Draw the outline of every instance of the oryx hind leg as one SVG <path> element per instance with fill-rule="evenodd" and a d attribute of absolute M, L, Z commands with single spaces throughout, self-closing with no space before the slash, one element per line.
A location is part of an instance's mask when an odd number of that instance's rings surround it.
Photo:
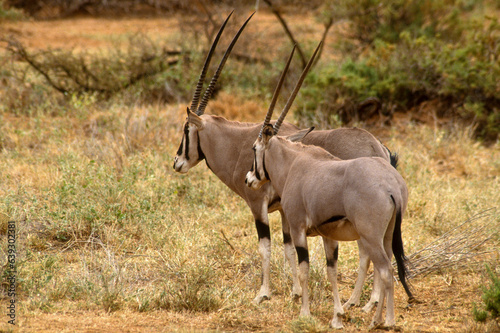
<path fill-rule="evenodd" d="M 262 265 L 262 273 L 261 286 L 259 292 L 252 302 L 255 304 L 259 304 L 265 300 L 269 300 L 271 295 L 270 292 L 270 268 L 271 246 L 271 240 L 269 222 L 267 214 L 267 209 L 263 209 L 263 211 L 259 212 L 253 212 L 254 218 L 259 240 L 259 253 L 261 257 Z"/>
<path fill-rule="evenodd" d="M 366 313 L 370 312 L 373 308 L 378 303 L 380 295 L 380 291 L 382 287 L 381 282 L 379 278 L 378 271 L 374 270 L 373 284 L 372 291 L 371 295 L 369 300 L 362 309 L 362 311 Z"/>
<path fill-rule="evenodd" d="M 348 309 L 351 307 L 360 305 L 360 299 L 362 292 L 364 284 L 370 264 L 369 254 L 363 247 L 361 242 L 358 241 L 359 255 L 359 260 L 358 275 L 356 279 L 355 286 L 350 298 L 344 305 L 344 309 Z M 378 302 L 380 289 L 378 275 L 375 271 L 374 276 L 374 281 L 371 294 L 370 299 L 365 305 L 361 310 L 365 312 L 370 312 L 377 303 Z"/>
<path fill-rule="evenodd" d="M 296 253 L 291 237 L 290 232 L 290 227 L 285 215 L 282 209 L 279 210 L 281 216 L 284 247 L 284 254 L 287 261 L 290 267 L 291 271 L 293 284 L 292 291 L 292 298 L 299 298 L 302 293 L 302 289 L 299 282 L 296 261 L 295 259 Z"/>
<path fill-rule="evenodd" d="M 384 239 L 384 248 L 386 256 L 389 261 L 388 271 L 390 282 L 391 282 L 389 286 L 386 281 L 379 281 L 381 291 L 384 286 L 385 288 L 386 297 L 387 301 L 386 310 L 385 327 L 391 327 L 395 325 L 394 297 L 394 270 L 392 265 L 391 260 L 393 256 L 393 252 L 392 245 L 396 214 L 395 210 L 387 229 Z"/>
<path fill-rule="evenodd" d="M 386 326 L 390 327 L 395 325 L 394 316 L 393 290 L 392 267 L 390 260 L 387 255 L 382 241 L 368 241 L 365 239 L 360 239 L 365 247 L 369 249 L 370 257 L 374 265 L 375 270 L 378 275 L 379 282 L 375 281 L 374 286 L 379 292 L 377 306 L 373 319 L 369 328 L 373 328 L 382 326 L 383 320 L 383 310 L 385 303 L 385 299 L 387 299 L 387 307 L 385 325 Z"/>
<path fill-rule="evenodd" d="M 362 245 L 362 243 L 358 241 L 359 257 L 359 262 L 358 275 L 355 283 L 355 287 L 348 301 L 344 304 L 344 308 L 348 309 L 353 306 L 360 306 L 360 299 L 364 283 L 365 282 L 370 263 L 369 255 Z"/>
<path fill-rule="evenodd" d="M 394 223 L 395 217 L 394 210 L 394 206 L 391 201 L 383 200 L 383 196 L 380 196 L 381 200 L 372 203 L 373 207 L 378 207 L 375 211 L 372 210 L 368 215 L 361 211 L 355 220 L 358 232 L 361 238 L 359 242 L 369 255 L 370 260 L 372 261 L 375 269 L 375 274 L 374 289 L 379 292 L 376 310 L 370 328 L 384 326 L 391 327 L 395 325 L 394 310 L 394 295 L 393 272 L 391 261 L 392 252 L 388 253 L 387 249 L 392 242 L 392 235 L 394 228 Z M 385 323 L 383 321 L 383 309 L 387 298 L 387 305 Z"/>
<path fill-rule="evenodd" d="M 337 279 L 338 255 L 338 242 L 334 240 L 328 239 L 323 236 L 323 241 L 325 250 L 327 267 L 327 275 L 330 283 L 332 287 L 334 302 L 334 310 L 333 317 L 330 323 L 331 327 L 339 329 L 343 328 L 342 319 L 345 313 L 341 303 L 338 290 Z"/>

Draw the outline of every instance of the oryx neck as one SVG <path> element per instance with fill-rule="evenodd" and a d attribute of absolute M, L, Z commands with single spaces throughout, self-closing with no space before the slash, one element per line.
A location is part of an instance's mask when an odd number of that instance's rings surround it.
<path fill-rule="evenodd" d="M 286 140 L 283 138 L 274 136 L 269 142 L 267 147 L 264 152 L 264 157 L 263 161 L 267 175 L 266 175 L 279 195 L 281 196 L 284 187 L 288 177 L 289 170 L 293 166 L 294 162 L 300 153 L 294 146 L 296 144 Z"/>
<path fill-rule="evenodd" d="M 246 161 L 251 161 L 251 148 L 259 129 L 257 124 L 252 124 L 229 121 L 221 117 L 208 115 L 201 115 L 204 121 L 204 125 L 203 129 L 199 131 L 200 148 L 203 153 L 208 166 L 216 176 L 235 192 L 242 195 L 245 188 L 244 181 L 244 177 L 247 165 Z M 238 166 L 245 163 L 244 167 Z M 250 155 L 245 157 L 245 154 Z"/>

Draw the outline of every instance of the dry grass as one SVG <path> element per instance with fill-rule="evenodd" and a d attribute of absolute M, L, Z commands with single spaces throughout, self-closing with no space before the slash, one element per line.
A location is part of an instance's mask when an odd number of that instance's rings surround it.
<path fill-rule="evenodd" d="M 183 105 L 165 107 L 120 107 L 106 112 L 89 110 L 88 120 L 80 122 L 71 117 L 31 119 L 14 119 L 3 129 L 13 146 L 3 150 L 0 164 L 4 177 L 0 189 L 2 199 L 0 212 L 19 223 L 19 283 L 20 327 L 27 331 L 69 325 L 89 329 L 101 322 L 112 331 L 124 325 L 123 317 L 132 318 L 130 329 L 135 332 L 147 317 L 151 331 L 166 324 L 172 328 L 244 330 L 326 331 L 332 307 L 329 287 L 325 277 L 322 246 L 317 238 L 309 240 L 312 250 L 311 285 L 313 321 L 296 320 L 299 304 L 290 299 L 291 283 L 283 258 L 278 216 L 272 215 L 271 222 L 273 237 L 272 273 L 273 295 L 272 300 L 257 307 L 249 303 L 259 287 L 260 261 L 257 251 L 257 239 L 249 209 L 202 164 L 185 175 L 177 175 L 170 168 L 180 138 Z M 388 145 L 401 155 L 401 170 L 411 189 L 411 199 L 402 230 L 408 254 L 428 252 L 432 245 L 444 245 L 443 239 L 449 231 L 468 219 L 483 231 L 480 235 L 490 239 L 473 239 L 468 253 L 489 252 L 488 256 L 474 256 L 474 263 L 460 261 L 414 277 L 412 283 L 418 298 L 424 302 L 407 309 L 403 288 L 397 288 L 396 301 L 399 325 L 405 330 L 452 331 L 465 328 L 478 331 L 485 327 L 473 323 L 471 314 L 472 302 L 480 302 L 480 286 L 486 282 L 483 262 L 496 267 L 499 261 L 498 214 L 494 209 L 479 218 L 475 215 L 498 205 L 498 147 L 484 148 L 460 133 L 444 133 L 422 125 L 413 127 L 411 133 L 392 133 Z M 357 250 L 354 244 L 344 243 L 340 250 L 341 296 L 347 300 L 356 275 Z M 364 330 L 372 316 L 355 309 L 348 312 L 347 331 Z M 443 149 L 448 149 L 455 162 L 448 165 L 466 170 L 467 175 L 445 172 L 439 160 Z M 437 256 L 450 251 L 437 247 Z M 484 235 L 486 225 L 494 229 Z M 82 322 L 78 318 L 83 315 L 88 319 Z M 415 265 L 425 266 L 415 258 Z M 492 165 L 484 162 L 486 156 Z"/>
<path fill-rule="evenodd" d="M 327 331 L 332 309 L 332 299 L 326 277 L 323 251 L 319 239 L 310 239 L 311 267 L 310 289 L 313 320 L 297 319 L 300 304 L 291 299 L 291 283 L 282 252 L 280 225 L 277 215 L 271 215 L 272 245 L 272 299 L 258 306 L 251 304 L 260 284 L 260 260 L 257 249 L 257 237 L 249 209 L 202 164 L 185 175 L 175 174 L 171 167 L 180 137 L 186 106 L 182 103 L 164 107 L 116 105 L 106 110 L 93 106 L 74 107 L 73 113 L 51 115 L 37 114 L 31 116 L 0 114 L 0 137 L 4 146 L 0 150 L 0 244 L 5 244 L 4 219 L 16 220 L 18 233 L 18 330 L 23 331 L 197 331 L 201 330 L 311 332 Z M 500 146 L 485 147 L 470 139 L 470 129 L 442 130 L 436 127 L 416 124 L 403 119 L 393 128 L 378 132 L 385 144 L 400 155 L 400 171 L 410 187 L 410 201 L 403 225 L 403 237 L 408 255 L 429 251 L 433 245 L 445 245 L 456 236 L 472 242 L 465 252 L 474 254 L 473 263 L 460 260 L 455 264 L 415 276 L 411 282 L 421 303 L 408 307 L 403 289 L 396 286 L 396 305 L 397 323 L 405 331 L 447 332 L 499 330 L 495 323 L 477 324 L 472 320 L 472 304 L 481 302 L 481 288 L 487 281 L 483 263 L 499 268 Z M 208 111 L 236 120 L 259 120 L 266 108 L 238 97 L 221 94 Z M 340 248 L 341 297 L 347 300 L 356 277 L 357 249 L 354 243 L 344 243 Z M 373 314 L 364 314 L 357 308 L 349 311 L 345 324 L 347 332 L 365 331 Z M 483 228 L 480 233 L 465 234 L 456 230 L 466 220 L 472 228 Z M 448 247 L 433 247 L 440 261 L 439 255 L 460 250 Z M 9 330 L 6 320 L 1 319 L 0 330 Z M 363 301 L 369 296 L 370 284 L 363 294 Z M 0 257 L 4 259 L 6 248 L 1 245 Z M 432 264 L 419 263 L 415 257 L 415 264 L 426 267 Z M 0 305 L 8 298 L 1 294 Z"/>

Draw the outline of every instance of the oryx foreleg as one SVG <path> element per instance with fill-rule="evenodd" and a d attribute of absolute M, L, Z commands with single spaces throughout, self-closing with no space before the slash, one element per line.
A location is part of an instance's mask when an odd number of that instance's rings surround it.
<path fill-rule="evenodd" d="M 279 210 L 281 216 L 282 222 L 282 226 L 284 247 L 284 251 L 285 257 L 290 267 L 292 276 L 293 286 L 292 293 L 292 297 L 299 298 L 302 293 L 302 289 L 298 277 L 296 261 L 295 259 L 296 253 L 291 237 L 290 232 L 290 227 L 285 215 L 282 209 Z"/>
<path fill-rule="evenodd" d="M 337 279 L 338 253 L 338 242 L 334 240 L 328 239 L 323 236 L 323 240 L 326 257 L 327 269 L 327 275 L 333 291 L 334 305 L 334 312 L 333 317 L 330 323 L 331 327 L 339 329 L 343 327 L 342 318 L 344 315 L 344 310 L 341 303 L 338 290 Z"/>
<path fill-rule="evenodd" d="M 302 302 L 300 314 L 302 316 L 310 316 L 308 289 L 309 262 L 309 257 L 307 239 L 305 230 L 301 228 L 295 228 L 291 227 L 291 237 L 297 253 L 298 261 L 299 272 L 298 276 L 302 290 Z"/>
<path fill-rule="evenodd" d="M 270 265 L 271 247 L 270 230 L 267 209 L 262 209 L 262 211 L 257 213 L 253 212 L 257 231 L 259 240 L 259 253 L 261 257 L 262 263 L 262 275 L 260 291 L 253 301 L 256 304 L 260 304 L 262 301 L 270 299 Z"/>

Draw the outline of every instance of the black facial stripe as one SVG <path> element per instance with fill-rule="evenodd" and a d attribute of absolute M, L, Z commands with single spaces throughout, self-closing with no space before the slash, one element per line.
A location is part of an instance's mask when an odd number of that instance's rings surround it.
<path fill-rule="evenodd" d="M 182 154 L 184 139 L 184 135 L 181 142 L 181 143 L 176 154 L 178 156 L 180 156 Z"/>
<path fill-rule="evenodd" d="M 251 171 L 254 171 L 255 169 L 255 176 L 259 182 L 261 178 L 260 177 L 257 164 L 257 158 L 256 151 L 257 150 L 253 149 L 254 157 L 254 162 L 253 162 Z"/>
<path fill-rule="evenodd" d="M 263 159 L 262 163 L 265 176 L 266 181 L 267 180 L 270 180 L 269 173 L 268 175 L 267 169 L 265 165 L 265 151 L 263 154 Z"/>
<path fill-rule="evenodd" d="M 298 262 L 299 264 L 305 261 L 305 262 L 309 263 L 309 258 L 308 251 L 306 248 L 302 247 L 296 247 L 296 250 L 298 258 Z"/>
<path fill-rule="evenodd" d="M 286 244 L 290 243 L 292 242 L 291 237 L 289 233 L 283 233 L 283 243 Z"/>
<path fill-rule="evenodd" d="M 200 161 L 206 158 L 205 157 L 205 156 L 201 148 L 199 135 L 197 132 L 197 144 L 198 156 L 198 160 Z M 208 163 L 207 164 L 208 166 Z"/>
<path fill-rule="evenodd" d="M 190 159 L 189 154 L 189 126 L 187 122 L 184 128 L 184 136 L 185 140 L 184 147 L 185 145 L 185 150 L 184 155 L 185 153 L 185 159 L 188 160 Z"/>
<path fill-rule="evenodd" d="M 258 234 L 259 240 L 263 238 L 271 239 L 270 233 L 270 230 L 269 225 L 268 225 L 257 219 L 256 218 L 255 222 Z"/>

